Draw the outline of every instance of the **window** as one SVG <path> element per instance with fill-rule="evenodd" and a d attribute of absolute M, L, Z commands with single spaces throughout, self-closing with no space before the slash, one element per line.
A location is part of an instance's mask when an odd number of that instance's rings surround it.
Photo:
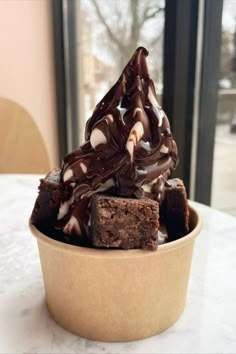
<path fill-rule="evenodd" d="M 236 89 L 236 2 L 233 0 L 224 0 L 223 8 L 222 21 L 221 46 L 220 51 L 220 65 L 218 91 L 218 99 L 216 129 L 214 147 L 213 176 L 212 191 L 212 206 L 236 216 L 236 186 L 235 182 L 236 172 Z"/>

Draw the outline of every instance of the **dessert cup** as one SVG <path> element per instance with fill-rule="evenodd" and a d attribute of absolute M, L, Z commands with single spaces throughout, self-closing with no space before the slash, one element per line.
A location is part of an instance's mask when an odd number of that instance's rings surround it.
<path fill-rule="evenodd" d="M 101 341 L 128 341 L 142 339 L 160 333 L 176 322 L 184 310 L 191 264 L 194 242 L 201 229 L 202 222 L 198 212 L 190 206 L 190 232 L 185 236 L 175 241 L 158 246 L 157 251 L 133 250 L 108 250 L 78 247 L 57 241 L 41 233 L 35 226 L 30 223 L 31 232 L 37 239 L 44 281 L 46 300 L 49 311 L 56 322 L 66 329 L 76 334 L 89 339 Z"/>

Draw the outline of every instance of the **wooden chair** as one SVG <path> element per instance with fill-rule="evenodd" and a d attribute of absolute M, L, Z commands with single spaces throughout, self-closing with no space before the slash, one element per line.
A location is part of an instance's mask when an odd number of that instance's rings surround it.
<path fill-rule="evenodd" d="M 30 114 L 21 106 L 14 101 L 4 98 L 0 98 L 0 173 L 32 173 L 45 174 L 50 170 L 50 166 L 48 154 L 44 141 L 39 130 Z"/>

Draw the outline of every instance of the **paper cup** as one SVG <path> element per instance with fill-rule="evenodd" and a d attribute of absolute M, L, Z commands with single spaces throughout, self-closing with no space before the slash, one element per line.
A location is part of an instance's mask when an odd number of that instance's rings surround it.
<path fill-rule="evenodd" d="M 30 228 L 33 234 L 37 239 L 44 281 L 47 305 L 50 312 L 55 321 L 66 329 L 76 334 L 89 339 L 103 341 L 126 341 L 137 340 L 157 334 L 174 324 L 184 310 L 193 249 L 195 237 L 199 234 L 201 227 L 201 219 L 196 210 L 190 207 L 190 220 L 191 232 L 187 235 L 178 240 L 159 246 L 157 251 L 133 250 L 105 250 L 85 248 L 66 244 L 52 239 L 41 233 L 34 225 L 30 224 Z"/>

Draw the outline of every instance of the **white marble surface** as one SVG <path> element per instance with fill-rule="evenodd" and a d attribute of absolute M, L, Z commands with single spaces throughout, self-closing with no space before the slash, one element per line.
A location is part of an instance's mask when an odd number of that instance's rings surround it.
<path fill-rule="evenodd" d="M 106 343 L 90 341 L 71 334 L 57 325 L 50 316 L 44 302 L 44 290 L 36 242 L 29 232 L 27 223 L 35 199 L 39 176 L 13 175 L 0 175 L 1 196 L 0 201 L 0 221 L 1 225 L 0 234 L 0 353 L 236 353 L 236 218 L 230 216 L 204 206 L 195 204 L 204 218 L 204 228 L 196 241 L 186 308 L 182 316 L 175 325 L 159 335 L 140 341 L 124 343 Z"/>

